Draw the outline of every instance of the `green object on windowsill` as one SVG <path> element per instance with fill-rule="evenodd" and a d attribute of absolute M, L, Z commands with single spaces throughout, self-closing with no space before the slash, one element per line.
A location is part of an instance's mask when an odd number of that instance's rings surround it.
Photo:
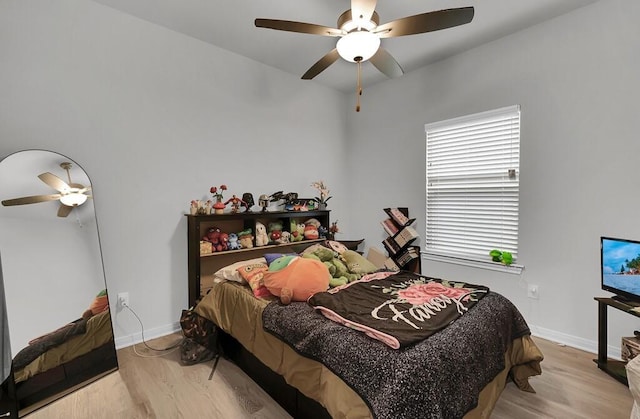
<path fill-rule="evenodd" d="M 489 254 L 494 262 L 498 262 L 502 263 L 507 266 L 511 265 L 513 261 L 513 257 L 511 253 L 506 251 L 500 251 L 496 249 L 494 249 L 489 252 Z"/>

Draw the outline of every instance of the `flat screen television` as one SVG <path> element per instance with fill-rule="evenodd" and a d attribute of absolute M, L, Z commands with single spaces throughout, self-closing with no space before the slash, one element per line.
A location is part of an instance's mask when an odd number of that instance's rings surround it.
<path fill-rule="evenodd" d="M 640 305 L 640 241 L 605 237 L 601 237 L 601 281 L 602 289 L 617 294 L 614 298 L 630 304 Z"/>

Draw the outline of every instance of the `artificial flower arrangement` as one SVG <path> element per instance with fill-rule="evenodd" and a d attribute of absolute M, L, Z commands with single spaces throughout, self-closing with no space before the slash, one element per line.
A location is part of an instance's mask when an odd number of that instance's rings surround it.
<path fill-rule="evenodd" d="M 225 203 L 222 202 L 223 198 L 223 192 L 227 190 L 227 186 L 223 184 L 218 187 L 214 186 L 210 188 L 210 192 L 213 196 L 215 203 L 211 200 L 192 200 L 190 204 L 190 214 L 195 215 L 208 215 L 213 213 L 218 214 L 223 214 L 225 207 Z"/>
<path fill-rule="evenodd" d="M 328 237 L 330 240 L 334 240 L 335 238 L 335 234 L 340 232 L 340 230 L 337 224 L 338 222 L 338 220 L 332 222 L 328 230 Z"/>
<path fill-rule="evenodd" d="M 213 186 L 210 189 L 210 193 L 212 194 L 216 201 L 213 205 L 214 213 L 217 214 L 223 214 L 225 207 L 225 203 L 222 202 L 223 198 L 223 192 L 227 190 L 227 186 L 225 184 L 221 184 L 219 187 Z"/>
<path fill-rule="evenodd" d="M 321 180 L 319 181 L 312 182 L 311 186 L 317 190 L 318 190 L 320 196 L 312 199 L 319 204 L 320 209 L 323 209 L 320 207 L 326 206 L 327 201 L 332 197 L 328 195 L 330 191 L 324 183 L 325 182 Z"/>

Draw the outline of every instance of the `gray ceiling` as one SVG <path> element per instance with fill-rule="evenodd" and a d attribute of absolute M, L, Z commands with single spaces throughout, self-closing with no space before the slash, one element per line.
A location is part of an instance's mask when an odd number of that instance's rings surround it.
<path fill-rule="evenodd" d="M 255 17 L 298 21 L 336 27 L 337 17 L 351 6 L 349 0 L 245 0 L 223 1 L 199 0 L 93 0 L 115 9 L 209 43 L 295 75 L 300 76 L 320 58 L 335 47 L 336 38 L 256 28 L 253 24 Z M 430 11 L 460 7 L 475 6 L 474 20 L 466 25 L 431 33 L 383 39 L 382 44 L 394 57 L 406 73 L 426 65 L 539 23 L 598 0 L 438 0 L 380 0 L 376 7 L 381 24 L 400 18 Z M 339 60 L 312 81 L 345 92 L 354 91 L 356 79 L 356 65 Z M 367 86 L 387 79 L 369 63 L 363 64 L 363 86 Z"/>

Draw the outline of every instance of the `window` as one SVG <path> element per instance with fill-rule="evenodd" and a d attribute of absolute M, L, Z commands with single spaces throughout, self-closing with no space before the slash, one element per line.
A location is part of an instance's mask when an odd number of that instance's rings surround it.
<path fill-rule="evenodd" d="M 426 258 L 475 265 L 490 262 L 489 253 L 492 249 L 511 252 L 515 261 L 518 249 L 519 177 L 520 109 L 518 105 L 509 107 L 434 123 L 425 125 L 426 137 L 426 241 L 425 248 Z"/>

